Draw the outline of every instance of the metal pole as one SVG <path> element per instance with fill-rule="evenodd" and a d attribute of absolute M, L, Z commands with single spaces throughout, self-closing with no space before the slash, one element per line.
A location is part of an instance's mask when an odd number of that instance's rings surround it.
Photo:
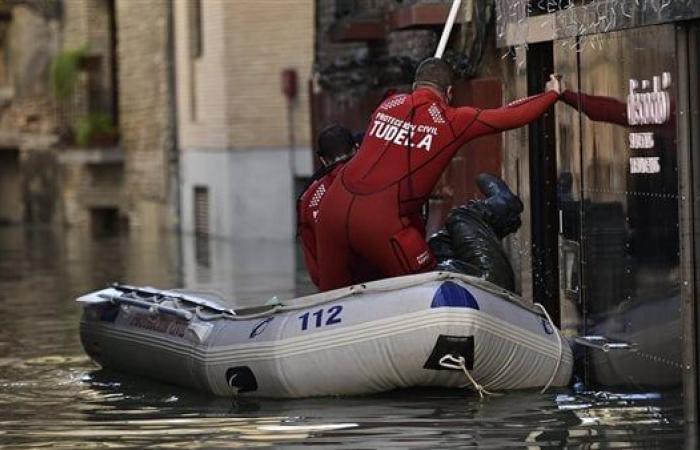
<path fill-rule="evenodd" d="M 448 40 L 452 29 L 454 24 L 455 19 L 461 5 L 461 0 L 453 0 L 453 2 L 450 10 L 435 54 L 435 58 L 442 58 Z"/>

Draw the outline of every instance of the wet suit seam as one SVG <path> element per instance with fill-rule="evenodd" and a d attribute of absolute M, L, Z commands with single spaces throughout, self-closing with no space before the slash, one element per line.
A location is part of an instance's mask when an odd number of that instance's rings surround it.
<path fill-rule="evenodd" d="M 345 223 L 346 240 L 349 248 L 351 251 L 353 248 L 351 237 L 351 229 L 350 231 L 351 226 L 350 222 L 351 218 L 351 213 L 353 205 L 357 197 L 353 194 L 347 209 Z M 348 269 L 349 274 L 350 270 L 349 264 L 351 263 L 349 259 L 346 264 L 349 265 L 345 268 Z"/>
<path fill-rule="evenodd" d="M 492 125 L 486 122 L 477 119 L 476 121 L 481 124 L 492 129 L 493 130 L 500 132 L 503 132 L 507 130 Z"/>

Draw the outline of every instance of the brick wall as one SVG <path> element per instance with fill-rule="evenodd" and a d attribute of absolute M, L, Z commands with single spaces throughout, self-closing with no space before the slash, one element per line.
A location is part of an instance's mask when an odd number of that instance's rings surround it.
<path fill-rule="evenodd" d="M 231 143 L 236 147 L 287 147 L 287 104 L 280 87 L 280 72 L 286 68 L 295 69 L 298 75 L 298 96 L 293 108 L 293 119 L 298 147 L 308 146 L 309 140 L 308 84 L 313 58 L 313 28 L 314 24 L 313 3 L 307 0 L 277 0 L 273 2 L 262 2 L 258 0 L 240 0 L 227 3 L 226 15 L 227 31 L 227 57 L 224 62 L 228 89 L 230 93 L 228 105 Z"/>
<path fill-rule="evenodd" d="M 167 226 L 173 219 L 170 176 L 169 157 L 173 142 L 171 113 L 173 106 L 170 77 L 171 61 L 169 50 L 169 32 L 170 2 L 166 0 L 150 0 L 146 2 L 127 0 L 118 0 L 116 4 L 119 67 L 118 72 L 121 146 L 124 154 L 125 182 L 124 188 L 131 225 L 142 228 L 157 229 Z"/>
<path fill-rule="evenodd" d="M 313 55 L 313 4 L 307 0 L 283 0 L 269 1 L 241 0 L 236 1 L 210 0 L 202 1 L 202 55 L 193 59 L 190 54 L 191 29 L 188 16 L 192 4 L 187 0 L 177 0 L 175 19 L 177 66 L 178 120 L 182 148 L 216 149 L 270 147 L 281 148 L 287 147 L 287 105 L 280 89 L 280 72 L 287 68 L 296 69 L 298 76 L 298 98 L 292 108 L 297 147 L 309 146 L 309 120 L 307 83 L 310 77 Z"/>
<path fill-rule="evenodd" d="M 4 45 L 9 56 L 10 65 L 6 68 L 9 81 L 2 93 L 0 104 L 0 134 L 33 133 L 50 133 L 55 126 L 54 107 L 48 82 L 49 66 L 58 46 L 58 22 L 43 17 L 27 6 L 22 5 L 12 8 L 12 20 L 6 29 Z"/>
<path fill-rule="evenodd" d="M 224 64 L 226 57 L 226 29 L 224 9 L 226 5 L 226 0 L 211 0 L 202 2 L 202 55 L 197 58 L 191 57 L 190 46 L 191 34 L 190 15 L 195 3 L 189 0 L 176 0 L 174 4 L 175 12 L 175 25 L 176 79 L 179 143 L 181 148 L 214 149 L 224 149 L 230 146 L 228 129 L 227 96 L 241 94 L 239 89 L 235 94 L 227 92 Z"/>

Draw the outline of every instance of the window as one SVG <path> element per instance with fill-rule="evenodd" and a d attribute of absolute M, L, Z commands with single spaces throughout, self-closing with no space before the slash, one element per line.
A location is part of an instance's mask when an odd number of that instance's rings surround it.
<path fill-rule="evenodd" d="M 354 15 L 358 9 L 357 0 L 335 0 L 335 13 L 336 19 L 341 19 L 341 18 Z"/>
<path fill-rule="evenodd" d="M 210 231 L 209 228 L 209 201 L 208 188 L 204 186 L 194 186 L 194 230 L 197 235 L 208 235 Z"/>
<path fill-rule="evenodd" d="M 195 60 L 201 58 L 203 51 L 202 20 L 202 4 L 201 0 L 189 0 L 188 8 L 189 36 L 190 51 L 189 66 L 190 79 L 189 79 L 190 109 L 190 118 L 194 123 L 197 119 L 197 100 L 196 89 L 197 85 Z"/>
<path fill-rule="evenodd" d="M 201 0 L 190 0 L 189 31 L 190 29 L 190 54 L 192 59 L 201 58 L 203 50 L 202 27 L 202 4 Z"/>
<path fill-rule="evenodd" d="M 9 71 L 10 64 L 9 51 L 10 47 L 9 42 L 9 29 L 10 23 L 7 17 L 2 14 L 0 10 L 0 88 L 10 86 L 10 69 Z"/>

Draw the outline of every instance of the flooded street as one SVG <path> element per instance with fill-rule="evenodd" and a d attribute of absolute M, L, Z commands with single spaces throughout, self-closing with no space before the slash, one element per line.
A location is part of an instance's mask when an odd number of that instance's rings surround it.
<path fill-rule="evenodd" d="M 681 397 L 678 393 L 555 391 L 542 395 L 534 391 L 514 392 L 480 401 L 471 391 L 411 390 L 366 397 L 283 400 L 229 399 L 204 396 L 188 390 L 101 370 L 85 356 L 79 341 L 78 328 L 81 309 L 74 299 L 78 295 L 116 281 L 130 284 L 216 290 L 235 301 L 234 306 L 257 304 L 272 297 L 286 298 L 313 291 L 305 275 L 297 270 L 297 256 L 293 244 L 274 242 L 247 244 L 168 235 L 147 237 L 138 235 L 90 237 L 75 229 L 63 232 L 0 227 L 0 446 L 11 448 L 221 448 L 278 446 L 288 448 L 310 445 L 332 448 L 530 448 L 559 448 L 565 446 L 589 448 L 695 448 L 684 428 Z"/>

